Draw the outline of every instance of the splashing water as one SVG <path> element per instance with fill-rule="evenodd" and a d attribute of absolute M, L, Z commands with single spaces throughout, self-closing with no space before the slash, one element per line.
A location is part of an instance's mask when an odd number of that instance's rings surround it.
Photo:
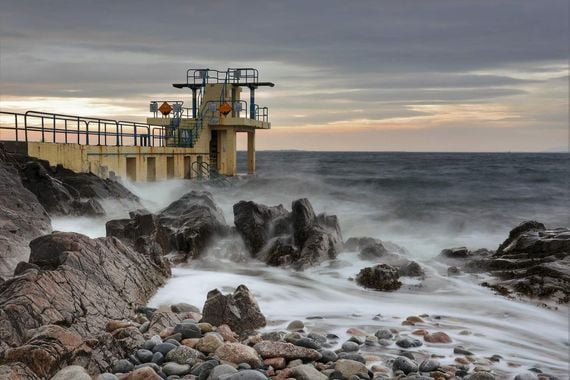
<path fill-rule="evenodd" d="M 407 333 L 416 328 L 446 332 L 455 341 L 453 345 L 425 345 L 415 350 L 443 355 L 442 364 L 452 364 L 451 346 L 460 344 L 480 357 L 500 354 L 504 359 L 494 365 L 493 369 L 508 377 L 534 366 L 547 372 L 567 379 L 569 356 L 569 307 L 561 305 L 555 310 L 537 307 L 531 303 L 506 299 L 479 285 L 485 278 L 480 275 L 444 276 L 447 267 L 432 259 L 445 247 L 496 248 L 514 226 L 524 220 L 535 219 L 553 227 L 570 225 L 569 214 L 561 205 L 570 204 L 565 177 L 570 179 L 570 155 L 558 154 L 446 154 L 258 152 L 258 175 L 254 177 L 239 177 L 232 188 L 216 188 L 181 180 L 127 185 L 150 211 L 158 211 L 191 189 L 208 189 L 224 213 L 229 224 L 233 224 L 232 205 L 240 200 L 249 200 L 268 205 L 284 204 L 288 209 L 295 198 L 308 197 L 317 212 L 336 214 L 339 218 L 345 239 L 351 236 L 369 236 L 393 242 L 406 248 L 413 259 L 419 261 L 427 272 L 425 280 L 405 280 L 401 290 L 389 293 L 364 290 L 348 279 L 372 263 L 360 260 L 355 252 L 343 252 L 338 259 L 298 273 L 285 269 L 268 267 L 254 260 L 229 261 L 226 256 L 247 256 L 239 246 L 218 241 L 205 258 L 174 269 L 172 278 L 150 301 L 150 307 L 185 301 L 202 307 L 209 289 L 231 291 L 240 284 L 246 284 L 253 292 L 270 323 L 266 330 L 283 329 L 293 319 L 303 319 L 308 330 L 334 333 L 345 339 L 348 327 L 360 327 L 371 333 L 381 328 L 397 328 Z M 54 229 L 82 232 L 90 236 L 104 236 L 104 221 L 118 217 L 125 217 L 128 210 L 113 209 L 113 214 L 101 219 L 69 218 L 53 220 Z M 400 324 L 407 316 L 426 314 L 425 325 L 407 327 Z M 393 346 L 386 348 L 385 355 L 391 356 L 398 350 Z"/>

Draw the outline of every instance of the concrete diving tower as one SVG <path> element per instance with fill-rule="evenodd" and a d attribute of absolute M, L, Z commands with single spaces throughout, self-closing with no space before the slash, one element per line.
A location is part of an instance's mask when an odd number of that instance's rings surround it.
<path fill-rule="evenodd" d="M 186 82 L 173 84 L 174 88 L 191 90 L 192 94 L 191 107 L 186 107 L 184 101 L 153 100 L 150 104 L 150 110 L 154 115 L 146 120 L 149 124 L 164 126 L 166 133 L 165 146 L 188 148 L 208 154 L 201 158 L 203 163 L 207 164 L 211 172 L 232 177 L 237 174 L 236 145 L 237 133 L 247 133 L 248 138 L 247 161 L 248 174 L 255 174 L 255 134 L 257 129 L 270 129 L 267 107 L 260 107 L 255 101 L 256 90 L 261 87 L 274 87 L 273 83 L 260 81 L 258 69 L 251 68 L 229 68 L 224 71 L 205 69 L 188 69 L 186 75 Z M 242 93 L 246 89 L 250 96 L 242 100 Z"/>

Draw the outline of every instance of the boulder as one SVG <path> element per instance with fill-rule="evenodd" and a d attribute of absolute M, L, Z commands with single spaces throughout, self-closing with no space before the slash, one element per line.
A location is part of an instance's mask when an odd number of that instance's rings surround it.
<path fill-rule="evenodd" d="M 323 214 L 316 215 L 308 199 L 300 199 L 292 202 L 292 212 L 288 212 L 281 205 L 270 207 L 250 202 L 242 201 L 234 205 L 234 217 L 236 228 L 252 255 L 272 266 L 291 266 L 300 270 L 328 259 L 334 259 L 342 246 L 342 237 L 340 227 L 336 216 Z"/>
<path fill-rule="evenodd" d="M 50 345 L 45 346 L 43 335 L 28 340 L 25 331 L 47 325 L 67 326 L 68 334 L 75 334 L 92 342 L 89 349 L 82 353 L 81 363 L 92 373 L 107 369 L 114 357 L 127 355 L 128 350 L 145 341 L 137 327 L 118 328 L 111 334 L 104 331 L 109 319 L 119 320 L 134 313 L 136 306 L 145 304 L 158 287 L 163 284 L 170 273 L 169 267 L 159 267 L 147 257 L 127 247 L 115 238 L 105 238 L 91 239 L 78 233 L 53 233 L 31 241 L 30 263 L 37 265 L 40 270 L 28 270 L 19 276 L 5 282 L 0 288 L 0 327 L 3 332 L 0 342 L 4 348 L 12 347 L 11 360 L 25 360 L 25 356 L 42 355 L 45 350 L 63 364 L 74 358 L 61 348 L 61 343 L 55 343 L 59 338 L 52 338 L 55 328 L 50 328 Z M 35 368 L 38 372 L 55 370 L 48 362 L 49 370 Z M 74 345 L 80 343 L 74 339 Z"/>
<path fill-rule="evenodd" d="M 366 267 L 361 270 L 356 277 L 356 282 L 363 287 L 384 291 L 391 291 L 399 289 L 402 285 L 399 279 L 398 271 L 395 267 L 385 264 L 380 264 L 373 267 Z"/>
<path fill-rule="evenodd" d="M 0 278 L 5 278 L 11 277 L 18 262 L 27 261 L 29 256 L 29 243 L 32 239 L 51 232 L 51 221 L 46 211 L 34 194 L 24 187 L 20 178 L 17 168 L 11 158 L 0 143 Z"/>
<path fill-rule="evenodd" d="M 553 301 L 557 303 L 568 303 L 570 299 L 570 228 L 547 228 L 541 223 L 534 221 L 527 221 L 511 230 L 508 237 L 498 248 L 495 252 L 483 249 L 474 251 L 462 256 L 463 260 L 456 272 L 488 272 L 493 275 L 492 279 L 481 284 L 495 290 L 500 294 L 511 297 L 520 296 L 529 297 L 543 301 Z M 449 255 L 442 252 L 443 257 Z"/>
<path fill-rule="evenodd" d="M 372 260 L 376 261 L 383 256 L 389 252 L 380 241 L 365 245 L 360 251 L 359 256 L 362 260 Z"/>
<path fill-rule="evenodd" d="M 201 255 L 216 236 L 224 236 L 228 230 L 222 211 L 216 206 L 210 193 L 198 191 L 191 191 L 155 215 L 142 210 L 130 213 L 130 219 L 113 220 L 106 223 L 107 236 L 114 236 L 120 239 L 140 252 L 154 256 L 175 252 L 181 253 L 188 257 L 196 258 Z"/>
<path fill-rule="evenodd" d="M 77 215 L 96 216 L 105 214 L 105 210 L 100 202 L 109 200 L 119 203 L 125 208 L 140 207 L 139 199 L 118 182 L 108 179 L 103 179 L 91 173 L 76 173 L 59 165 L 53 169 L 48 162 L 25 156 L 16 156 L 16 161 L 19 161 L 20 174 L 25 187 L 35 194 L 38 199 L 50 215 Z"/>
<path fill-rule="evenodd" d="M 266 320 L 264 316 L 261 312 L 258 304 L 253 295 L 245 285 L 241 285 L 231 294 L 223 295 L 220 291 L 216 289 L 209 292 L 203 310 L 202 322 L 207 322 L 215 326 L 227 325 L 239 335 L 266 326 Z"/>
<path fill-rule="evenodd" d="M 281 205 L 270 207 L 249 201 L 240 201 L 233 206 L 234 222 L 237 230 L 241 236 L 246 246 L 254 258 L 260 250 L 265 246 L 270 237 L 275 236 L 274 222 L 279 219 L 288 217 L 289 212 Z"/>
<path fill-rule="evenodd" d="M 415 277 L 422 277 L 426 274 L 422 268 L 418 263 L 414 261 L 411 261 L 406 264 L 403 265 L 398 268 L 398 272 L 400 276 Z"/>

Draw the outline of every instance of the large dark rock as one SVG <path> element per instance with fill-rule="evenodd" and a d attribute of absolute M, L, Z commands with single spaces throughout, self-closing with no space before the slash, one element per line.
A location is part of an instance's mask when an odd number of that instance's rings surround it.
<path fill-rule="evenodd" d="M 14 162 L 0 144 L 0 278 L 7 278 L 11 276 L 18 262 L 28 260 L 29 254 L 29 242 L 37 237 L 51 232 L 51 221 L 45 209 L 38 201 L 34 194 L 24 187 Z"/>
<path fill-rule="evenodd" d="M 144 305 L 159 286 L 163 284 L 170 273 L 169 267 L 129 248 L 114 237 L 93 239 L 77 233 L 53 233 L 31 241 L 30 263 L 40 269 L 31 268 L 0 285 L 0 351 L 5 351 L 4 360 L 22 361 L 29 354 L 37 358 L 54 356 L 53 365 L 42 367 L 40 376 L 51 374 L 63 365 L 79 361 L 92 373 L 107 369 L 117 357 L 124 356 L 135 346 L 143 342 L 142 336 L 136 327 L 124 328 L 114 331 L 112 336 L 104 330 L 109 319 L 122 319 L 133 314 L 137 306 Z M 72 355 L 75 348 L 68 350 L 61 347 L 63 343 L 53 343 L 54 339 L 44 334 L 31 339 L 29 331 L 47 325 L 56 325 L 66 329 L 62 332 L 52 327 L 49 331 L 76 343 L 75 335 L 89 342 L 89 348 Z"/>
<path fill-rule="evenodd" d="M 251 254 L 270 265 L 278 266 L 287 265 L 299 269 L 318 264 L 327 259 L 334 259 L 342 246 L 342 237 L 340 227 L 336 216 L 323 214 L 316 215 L 310 202 L 306 199 L 300 199 L 292 202 L 292 209 L 290 213 L 280 205 L 271 207 L 243 201 L 234 205 L 234 218 L 237 230 L 242 237 Z"/>
<path fill-rule="evenodd" d="M 253 295 L 245 285 L 241 285 L 231 294 L 223 295 L 217 288 L 208 293 L 206 301 L 203 308 L 203 313 L 202 322 L 207 322 L 215 326 L 226 324 L 234 331 L 239 334 L 243 334 L 265 326 L 267 321 L 261 312 L 258 304 Z"/>
<path fill-rule="evenodd" d="M 153 255 L 174 252 L 181 253 L 188 257 L 198 258 L 206 249 L 215 237 L 227 234 L 228 230 L 222 211 L 216 206 L 210 193 L 197 191 L 191 191 L 178 200 L 172 203 L 159 213 L 154 215 L 144 211 L 130 212 L 130 219 L 113 220 L 106 223 L 107 236 L 115 236 L 141 252 Z"/>
<path fill-rule="evenodd" d="M 266 245 L 270 237 L 277 235 L 274 227 L 274 221 L 284 218 L 286 219 L 289 213 L 282 205 L 270 207 L 249 201 L 240 201 L 233 206 L 234 222 L 237 230 L 241 236 L 246 246 L 253 256 L 255 257 L 260 250 Z M 277 231 L 278 234 L 283 231 Z M 286 225 L 289 223 L 282 223 Z"/>
<path fill-rule="evenodd" d="M 399 289 L 402 285 L 399 279 L 398 269 L 386 264 L 381 264 L 371 267 L 363 268 L 356 277 L 356 282 L 363 287 L 384 291 L 391 291 Z"/>
<path fill-rule="evenodd" d="M 76 173 L 59 165 L 55 167 L 51 167 L 48 161 L 42 160 L 19 153 L 13 152 L 4 152 L 5 156 L 9 158 L 12 164 L 18 171 L 24 186 L 35 195 L 50 215 L 77 215 L 96 216 L 106 214 L 101 202 L 108 201 L 121 204 L 123 208 L 130 209 L 141 207 L 138 198 L 118 182 L 108 179 L 103 179 L 91 173 Z"/>
<path fill-rule="evenodd" d="M 498 248 L 496 252 L 485 250 L 469 251 L 465 254 L 457 255 L 442 252 L 442 260 L 447 257 L 462 258 L 462 270 L 469 272 L 489 272 L 495 278 L 482 284 L 491 288 L 506 296 L 525 296 L 546 301 L 550 300 L 560 303 L 566 303 L 570 301 L 570 229 L 566 228 L 548 229 L 541 223 L 533 221 L 523 223 L 512 230 L 507 238 Z"/>

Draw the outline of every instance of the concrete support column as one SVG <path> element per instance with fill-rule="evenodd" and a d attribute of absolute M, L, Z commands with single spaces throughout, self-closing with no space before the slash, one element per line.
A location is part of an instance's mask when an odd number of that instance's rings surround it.
<path fill-rule="evenodd" d="M 256 167 L 255 148 L 255 131 L 251 132 L 246 133 L 248 137 L 247 162 L 248 170 L 248 174 L 255 174 Z"/>
<path fill-rule="evenodd" d="M 223 152 L 225 153 L 226 163 L 225 167 L 224 174 L 231 176 L 235 176 L 237 173 L 237 167 L 236 160 L 237 162 L 236 151 L 237 147 L 236 134 L 235 130 L 229 129 L 224 132 L 225 140 L 223 147 Z"/>

